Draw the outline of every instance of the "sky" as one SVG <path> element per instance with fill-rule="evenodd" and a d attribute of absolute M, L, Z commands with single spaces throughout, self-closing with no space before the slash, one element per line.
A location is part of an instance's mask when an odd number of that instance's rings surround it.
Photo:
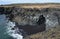
<path fill-rule="evenodd" d="M 18 3 L 60 3 L 60 0 L 0 0 L 0 5 L 1 5 L 4 4 L 2 5 L 7 4 Z"/>

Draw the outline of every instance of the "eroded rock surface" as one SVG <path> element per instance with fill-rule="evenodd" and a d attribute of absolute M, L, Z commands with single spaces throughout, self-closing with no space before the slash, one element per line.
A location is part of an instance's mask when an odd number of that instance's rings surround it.
<path fill-rule="evenodd" d="M 16 22 L 16 28 L 17 26 L 20 30 L 20 32 L 22 28 L 23 31 L 21 31 L 26 33 L 23 33 L 29 35 L 33 34 L 44 31 L 47 29 L 50 29 L 48 28 L 53 27 L 60 24 L 60 9 L 58 8 L 47 8 L 39 9 L 33 8 L 35 9 L 28 8 L 30 9 L 26 8 L 22 8 L 14 7 L 8 8 L 0 7 L 0 14 L 5 14 L 7 18 L 9 18 L 10 21 L 15 22 Z M 14 29 L 14 28 L 13 27 L 13 29 Z"/>

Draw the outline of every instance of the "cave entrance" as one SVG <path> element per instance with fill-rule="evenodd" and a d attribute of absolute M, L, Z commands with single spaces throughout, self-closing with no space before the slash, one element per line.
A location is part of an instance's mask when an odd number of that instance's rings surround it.
<path fill-rule="evenodd" d="M 46 20 L 44 16 L 42 15 L 40 15 L 38 20 L 37 23 L 38 25 L 45 24 Z"/>

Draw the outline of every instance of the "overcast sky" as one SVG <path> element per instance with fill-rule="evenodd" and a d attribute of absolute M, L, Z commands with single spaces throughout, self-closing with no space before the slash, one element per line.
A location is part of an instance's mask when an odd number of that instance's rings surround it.
<path fill-rule="evenodd" d="M 53 3 L 60 3 L 60 0 L 0 0 L 0 6 L 2 4 L 6 4 L 17 3 L 50 3 L 48 2 Z"/>

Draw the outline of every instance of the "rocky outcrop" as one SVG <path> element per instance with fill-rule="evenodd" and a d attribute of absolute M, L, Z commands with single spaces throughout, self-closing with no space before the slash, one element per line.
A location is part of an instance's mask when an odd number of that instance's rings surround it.
<path fill-rule="evenodd" d="M 7 8 L 9 7 L 4 8 L 6 7 L 0 7 L 0 14 L 7 14 L 5 15 L 10 14 L 11 14 L 12 10 L 13 12 L 13 7 Z"/>
<path fill-rule="evenodd" d="M 60 9 L 58 8 L 45 8 L 39 9 L 35 8 L 31 9 L 33 8 L 24 8 L 12 7 L 8 8 L 0 7 L 0 14 L 5 14 L 6 16 L 7 17 L 8 17 L 10 21 L 12 21 L 16 22 L 16 27 L 17 27 L 21 30 L 22 28 L 24 32 L 27 32 L 23 34 L 25 34 L 29 35 L 33 34 L 44 31 L 48 28 L 53 27 L 59 24 L 60 24 Z M 14 28 L 13 27 L 13 29 L 14 29 Z"/>

